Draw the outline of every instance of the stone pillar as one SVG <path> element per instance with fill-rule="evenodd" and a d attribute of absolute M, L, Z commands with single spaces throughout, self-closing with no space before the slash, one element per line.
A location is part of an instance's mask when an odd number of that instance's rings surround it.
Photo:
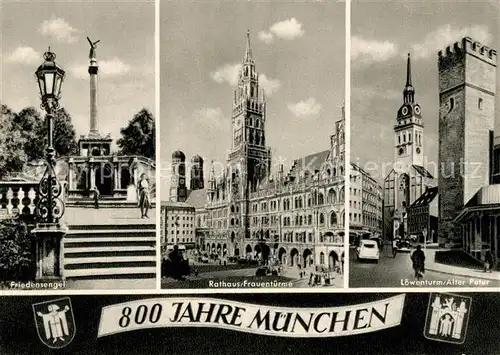
<path fill-rule="evenodd" d="M 124 188 L 125 187 L 121 186 L 121 177 L 122 167 L 120 163 L 117 168 L 117 188 L 120 189 Z"/>
<path fill-rule="evenodd" d="M 70 190 L 74 189 L 74 173 L 73 168 L 74 170 L 74 164 L 72 163 L 68 163 L 68 190 Z"/>
<path fill-rule="evenodd" d="M 95 188 L 95 167 L 92 165 L 90 165 L 90 181 L 88 185 L 89 185 L 90 189 L 91 190 Z"/>
<path fill-rule="evenodd" d="M 493 230 L 493 235 L 492 233 L 493 239 L 493 241 L 492 241 L 494 248 L 494 253 L 492 253 L 493 255 L 495 267 L 497 266 L 498 262 L 499 251 L 498 248 L 499 233 L 498 228 L 498 215 L 495 215 L 493 218 L 494 225 Z"/>
<path fill-rule="evenodd" d="M 117 190 L 119 187 L 119 183 L 118 176 L 119 166 L 117 164 L 113 163 L 113 174 L 114 182 L 113 191 Z"/>
<path fill-rule="evenodd" d="M 59 279 L 64 279 L 64 247 L 62 241 L 67 232 L 67 227 L 54 223 L 48 224 L 38 224 L 32 232 L 34 234 L 36 242 L 36 280 Z"/>

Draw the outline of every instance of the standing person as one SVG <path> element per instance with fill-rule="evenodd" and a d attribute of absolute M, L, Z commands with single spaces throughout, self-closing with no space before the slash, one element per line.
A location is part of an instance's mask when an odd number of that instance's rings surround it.
<path fill-rule="evenodd" d="M 99 201 L 100 193 L 97 187 L 98 186 L 94 186 L 92 192 L 93 192 L 93 196 L 94 204 L 95 209 L 99 209 Z"/>
<path fill-rule="evenodd" d="M 150 206 L 149 185 L 149 183 L 146 177 L 146 173 L 142 173 L 144 174 L 141 174 L 140 180 L 138 184 L 139 196 L 139 206 L 141 213 L 141 218 L 149 218 L 147 214 Z"/>
<path fill-rule="evenodd" d="M 392 242 L 392 253 L 394 259 L 396 255 L 398 250 L 398 240 L 396 239 L 395 238 Z"/>
<path fill-rule="evenodd" d="M 487 250 L 485 256 L 484 268 L 484 272 L 490 272 L 491 274 L 492 270 L 494 261 L 493 260 L 493 256 L 490 250 Z"/>

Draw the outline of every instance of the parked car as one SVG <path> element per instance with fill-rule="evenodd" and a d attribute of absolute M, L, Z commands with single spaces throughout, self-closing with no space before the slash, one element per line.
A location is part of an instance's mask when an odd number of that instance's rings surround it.
<path fill-rule="evenodd" d="M 398 252 L 411 252 L 412 247 L 409 241 L 405 240 L 399 240 L 396 244 L 396 245 Z"/>
<path fill-rule="evenodd" d="M 378 262 L 380 255 L 380 253 L 377 241 L 373 240 L 361 240 L 359 246 L 356 250 L 357 256 L 357 260 L 374 260 Z"/>

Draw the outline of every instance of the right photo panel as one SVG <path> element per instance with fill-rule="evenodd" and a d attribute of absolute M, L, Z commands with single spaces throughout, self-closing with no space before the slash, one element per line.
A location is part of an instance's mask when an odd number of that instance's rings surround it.
<path fill-rule="evenodd" d="M 351 134 L 350 221 L 349 285 L 356 287 L 500 287 L 500 274 L 498 270 L 500 222 L 500 141 L 498 131 L 499 104 L 496 95 L 499 78 L 497 68 L 497 50 L 499 46 L 498 5 L 491 2 L 437 2 L 433 1 L 403 2 L 352 2 L 351 68 Z"/>

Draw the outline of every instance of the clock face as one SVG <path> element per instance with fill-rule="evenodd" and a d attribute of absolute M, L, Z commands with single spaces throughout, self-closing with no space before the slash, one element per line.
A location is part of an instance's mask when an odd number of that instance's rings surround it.
<path fill-rule="evenodd" d="M 404 153 L 404 149 L 403 148 L 399 148 L 398 153 L 400 155 L 402 155 Z"/>
<path fill-rule="evenodd" d="M 185 182 L 185 181 L 182 177 L 179 181 L 179 182 L 182 186 Z"/>
<path fill-rule="evenodd" d="M 421 153 L 421 149 L 420 148 L 416 148 L 416 153 L 419 154 Z"/>
<path fill-rule="evenodd" d="M 408 109 L 406 106 L 402 108 L 402 114 L 404 115 L 408 114 Z"/>
<path fill-rule="evenodd" d="M 172 176 L 171 182 L 173 183 L 171 184 L 177 184 L 178 180 L 178 177 L 176 176 Z"/>
<path fill-rule="evenodd" d="M 415 106 L 415 112 L 416 114 L 420 114 L 420 108 L 417 104 L 417 106 Z"/>

